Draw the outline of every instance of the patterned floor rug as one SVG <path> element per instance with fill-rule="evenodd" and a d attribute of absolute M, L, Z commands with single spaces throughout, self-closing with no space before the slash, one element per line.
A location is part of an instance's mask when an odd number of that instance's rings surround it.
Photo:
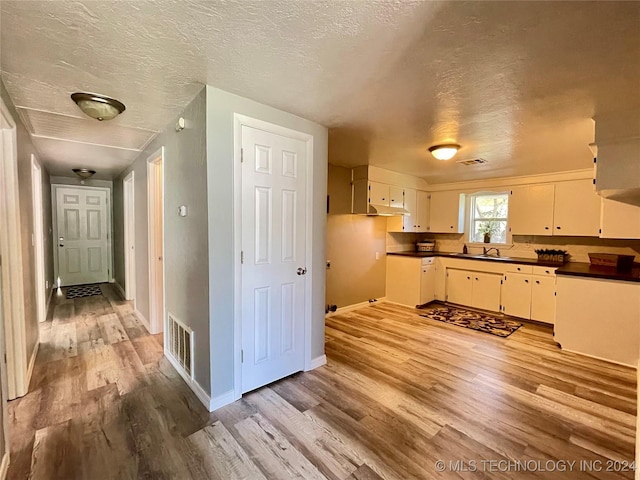
<path fill-rule="evenodd" d="M 102 293 L 99 284 L 93 284 L 89 285 L 71 286 L 66 289 L 66 299 L 73 299 L 94 296 L 101 295 Z"/>
<path fill-rule="evenodd" d="M 508 320 L 488 314 L 471 311 L 455 307 L 444 306 L 429 310 L 421 314 L 421 316 L 434 320 L 480 331 L 501 337 L 507 337 L 523 325 L 515 321 Z"/>

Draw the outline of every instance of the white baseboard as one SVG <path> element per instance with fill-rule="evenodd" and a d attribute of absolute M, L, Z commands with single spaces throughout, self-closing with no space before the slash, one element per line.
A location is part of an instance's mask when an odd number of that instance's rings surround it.
<path fill-rule="evenodd" d="M 145 327 L 148 332 L 150 332 L 150 325 L 148 321 L 141 312 L 140 312 L 136 309 L 134 311 L 138 318 Z"/>
<path fill-rule="evenodd" d="M 176 362 L 165 348 L 164 354 L 167 359 L 184 381 L 188 385 L 208 411 L 211 412 L 235 401 L 235 398 L 233 390 L 227 392 L 212 399 L 205 391 L 199 383 L 193 379 L 187 376 L 181 367 Z"/>
<path fill-rule="evenodd" d="M 386 297 L 378 298 L 376 302 L 372 302 L 366 301 L 338 308 L 335 312 L 330 312 L 325 315 L 325 317 L 329 317 L 357 309 L 368 306 L 374 305 L 379 303 L 386 302 Z"/>
<path fill-rule="evenodd" d="M 629 367 L 633 369 L 638 369 L 639 364 L 629 364 L 593 355 L 561 347 L 562 351 L 568 352 L 583 356 L 602 361 L 613 364 Z"/>
<path fill-rule="evenodd" d="M 35 345 L 28 365 L 26 381 L 25 386 L 26 384 L 27 394 L 34 368 L 37 355 L 37 354 L 39 350 L 39 340 L 38 340 Z"/>
<path fill-rule="evenodd" d="M 113 282 L 113 283 L 115 287 L 121 295 L 123 300 L 126 300 L 126 295 L 125 291 L 121 285 L 116 281 Z"/>
<path fill-rule="evenodd" d="M 0 480 L 5 480 L 6 478 L 10 460 L 9 456 L 9 452 L 8 451 L 4 453 L 1 464 L 0 465 Z M 5 441 L 7 440 L 6 438 Z"/>
<path fill-rule="evenodd" d="M 311 360 L 308 366 L 305 371 L 307 371 L 315 369 L 324 365 L 326 365 L 327 361 L 326 355 L 323 354 L 323 355 L 316 357 L 312 359 Z"/>
<path fill-rule="evenodd" d="M 52 286 L 49 290 L 49 293 L 46 305 L 45 320 L 43 321 L 46 321 L 48 317 L 50 307 L 54 289 Z"/>

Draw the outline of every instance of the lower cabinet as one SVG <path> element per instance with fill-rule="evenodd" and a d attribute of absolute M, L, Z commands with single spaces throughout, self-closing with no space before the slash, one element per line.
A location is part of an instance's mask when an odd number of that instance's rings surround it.
<path fill-rule="evenodd" d="M 503 297 L 502 310 L 505 314 L 518 317 L 530 319 L 532 291 L 531 286 L 531 275 L 527 274 L 513 273 L 509 272 L 505 274 L 502 289 Z"/>
<path fill-rule="evenodd" d="M 502 288 L 502 312 L 508 315 L 526 319 L 530 319 L 545 323 L 554 324 L 555 320 L 556 296 L 555 298 L 556 283 L 555 270 L 545 267 L 533 267 L 533 273 L 523 273 L 507 272 L 504 277 Z"/>
<path fill-rule="evenodd" d="M 555 277 L 533 275 L 531 289 L 531 306 L 530 319 L 538 321 L 553 324 L 555 323 L 556 299 L 556 281 Z"/>
<path fill-rule="evenodd" d="M 430 301 L 435 299 L 435 282 L 436 284 L 434 258 L 422 258 L 394 255 L 387 255 L 386 294 L 386 299 L 391 302 L 397 303 L 413 307 Z"/>
<path fill-rule="evenodd" d="M 453 269 L 447 269 L 446 290 L 446 301 L 453 303 L 491 311 L 499 311 L 500 307 L 500 298 L 501 292 L 500 287 L 501 275 L 497 274 L 476 272 L 472 271 Z"/>

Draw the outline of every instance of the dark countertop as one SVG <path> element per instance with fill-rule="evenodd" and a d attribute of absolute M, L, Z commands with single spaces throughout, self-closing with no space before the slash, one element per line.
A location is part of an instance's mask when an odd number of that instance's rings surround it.
<path fill-rule="evenodd" d="M 387 252 L 387 255 L 394 255 L 414 257 L 418 258 L 433 257 L 445 257 L 484 261 L 518 264 L 522 264 L 536 266 L 548 266 L 557 267 L 556 272 L 557 275 L 575 276 L 634 282 L 640 282 L 640 265 L 634 263 L 634 268 L 630 271 L 619 271 L 612 267 L 608 267 L 594 266 L 589 263 L 570 262 L 560 266 L 546 262 L 540 262 L 536 259 L 513 257 L 487 257 L 475 254 L 464 254 L 453 252 L 426 252 L 406 251 L 404 252 Z"/>

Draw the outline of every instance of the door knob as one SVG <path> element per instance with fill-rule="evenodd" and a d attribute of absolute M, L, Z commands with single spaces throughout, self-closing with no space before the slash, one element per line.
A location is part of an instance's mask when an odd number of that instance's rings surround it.
<path fill-rule="evenodd" d="M 297 275 L 302 276 L 300 275 L 305 275 L 307 273 L 307 269 L 302 267 L 299 267 L 297 270 Z"/>

